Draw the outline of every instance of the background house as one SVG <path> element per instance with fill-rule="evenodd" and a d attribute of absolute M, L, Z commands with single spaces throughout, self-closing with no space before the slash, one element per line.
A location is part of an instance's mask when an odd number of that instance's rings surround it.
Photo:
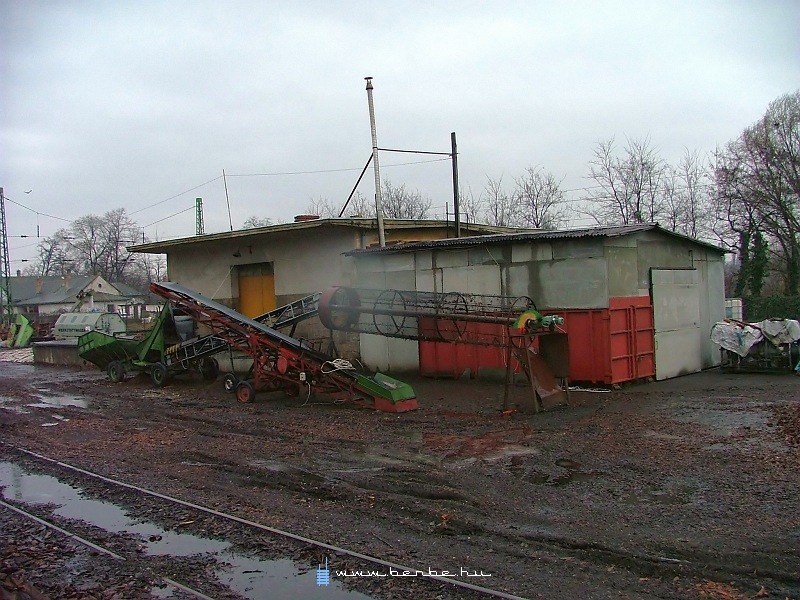
<path fill-rule="evenodd" d="M 113 312 L 128 316 L 155 308 L 148 294 L 121 283 L 110 283 L 100 275 L 84 276 L 68 274 L 64 276 L 18 276 L 8 279 L 14 312 L 23 314 L 34 320 L 41 317 L 79 310 L 94 310 L 102 312 Z"/>

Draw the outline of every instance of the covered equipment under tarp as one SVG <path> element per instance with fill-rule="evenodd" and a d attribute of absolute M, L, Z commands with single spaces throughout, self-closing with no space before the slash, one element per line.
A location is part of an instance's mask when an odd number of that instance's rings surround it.
<path fill-rule="evenodd" d="M 798 344 L 800 340 L 800 321 L 788 319 L 770 319 L 755 323 L 747 323 L 735 320 L 728 319 L 715 324 L 711 332 L 711 340 L 721 348 L 722 359 L 721 366 L 723 370 L 746 372 L 750 371 L 778 372 L 791 371 L 798 363 Z"/>

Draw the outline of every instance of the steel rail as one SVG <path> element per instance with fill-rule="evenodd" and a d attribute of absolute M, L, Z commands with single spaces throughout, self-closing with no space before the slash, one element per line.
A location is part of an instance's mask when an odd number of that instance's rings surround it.
<path fill-rule="evenodd" d="M 126 561 L 126 558 L 71 532 L 4 501 L 0 499 L 0 506 L 17 513 L 26 518 L 63 535 L 100 553 L 121 561 Z M 158 577 L 167 584 L 192 595 L 201 600 L 215 600 L 215 599 L 167 577 L 158 575 Z"/>
<path fill-rule="evenodd" d="M 27 449 L 0 442 L 22 453 L 104 482 L 154 497 L 214 516 L 307 544 L 345 555 L 401 572 L 416 573 L 420 570 L 317 540 L 265 525 L 200 505 L 163 494 L 101 475 L 73 465 L 57 460 Z M 426 575 L 422 579 L 432 580 L 506 600 L 530 600 L 523 597 L 438 575 Z"/>
<path fill-rule="evenodd" d="M 39 524 L 56 531 L 98 552 L 109 556 L 115 559 L 124 561 L 125 558 L 109 550 L 90 541 L 36 516 L 26 511 L 4 501 L 0 499 L 0 506 L 15 512 Z"/>

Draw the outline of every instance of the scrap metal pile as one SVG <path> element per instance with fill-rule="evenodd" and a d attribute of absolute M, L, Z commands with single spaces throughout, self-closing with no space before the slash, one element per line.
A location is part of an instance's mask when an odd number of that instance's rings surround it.
<path fill-rule="evenodd" d="M 738 320 L 726 319 L 715 324 L 711 332 L 711 340 L 721 348 L 721 369 L 732 372 L 789 372 L 800 367 L 800 321 L 788 319 L 770 319 L 755 323 L 746 323 Z"/>
<path fill-rule="evenodd" d="M 553 403 L 564 404 L 568 401 L 569 351 L 566 333 L 560 329 L 565 319 L 556 315 L 543 315 L 536 308 L 532 299 L 526 296 L 512 297 L 451 292 L 432 292 L 409 290 L 332 287 L 322 293 L 319 303 L 319 318 L 327 329 L 414 340 L 427 343 L 463 344 L 501 347 L 505 349 L 506 382 L 504 409 L 508 404 L 514 357 L 532 387 L 535 411 L 543 408 L 542 399 L 549 398 Z"/>
<path fill-rule="evenodd" d="M 480 345 L 509 346 L 508 327 L 519 333 L 552 330 L 563 323 L 563 317 L 545 316 L 538 312 L 532 299 L 526 296 L 511 297 L 453 292 L 431 292 L 389 289 L 380 290 L 343 287 L 330 287 L 322 293 L 319 304 L 319 315 L 322 323 L 327 329 L 364 333 L 396 338 L 436 342 L 455 342 Z M 480 327 L 475 324 L 483 324 L 497 327 Z"/>

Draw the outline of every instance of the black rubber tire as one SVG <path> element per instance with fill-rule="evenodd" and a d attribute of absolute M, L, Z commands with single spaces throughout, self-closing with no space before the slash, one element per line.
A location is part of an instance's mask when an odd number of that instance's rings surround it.
<path fill-rule="evenodd" d="M 236 397 L 238 402 L 243 403 L 250 403 L 254 401 L 256 394 L 254 387 L 247 381 L 240 381 L 236 387 Z"/>
<path fill-rule="evenodd" d="M 151 376 L 152 383 L 157 387 L 163 387 L 166 385 L 168 378 L 168 370 L 166 366 L 162 363 L 155 363 L 152 367 L 150 372 Z"/>
<path fill-rule="evenodd" d="M 216 359 L 212 357 L 209 357 L 201 359 L 199 369 L 200 367 L 200 372 L 204 380 L 211 381 L 216 380 L 219 374 L 219 365 Z"/>
<path fill-rule="evenodd" d="M 125 374 L 125 370 L 124 366 L 121 361 L 112 361 L 107 368 L 107 373 L 109 378 L 111 382 L 116 383 L 123 381 Z"/>
<path fill-rule="evenodd" d="M 224 388 L 227 393 L 234 393 L 239 382 L 239 378 L 236 374 L 231 372 L 226 374 L 223 380 L 223 384 Z"/>

